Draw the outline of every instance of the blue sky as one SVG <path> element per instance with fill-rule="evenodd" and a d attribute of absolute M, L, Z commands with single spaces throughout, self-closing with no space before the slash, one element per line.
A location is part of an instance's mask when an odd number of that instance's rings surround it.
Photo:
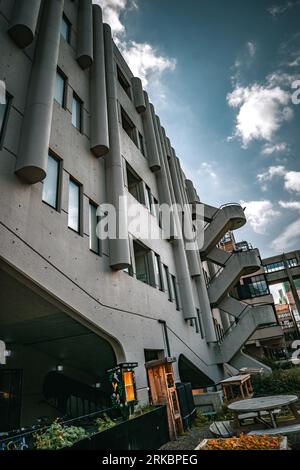
<path fill-rule="evenodd" d="M 279 252 L 300 248 L 300 104 L 293 104 L 292 95 L 299 99 L 300 77 L 300 1 L 234 0 L 184 0 L 94 0 L 103 7 L 105 20 L 112 26 L 114 38 L 134 73 L 142 78 L 145 86 L 188 176 L 192 178 L 202 201 L 217 206 L 229 202 L 243 202 L 249 224 L 235 233 L 237 240 L 246 239 L 261 250 L 262 257 L 270 256 Z"/>

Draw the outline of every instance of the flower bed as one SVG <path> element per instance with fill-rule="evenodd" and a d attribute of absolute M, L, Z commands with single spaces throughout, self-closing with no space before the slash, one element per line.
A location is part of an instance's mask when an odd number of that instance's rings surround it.
<path fill-rule="evenodd" d="M 249 435 L 241 434 L 239 437 L 208 439 L 203 440 L 196 448 L 195 450 L 287 450 L 287 438 L 283 436 L 273 437 L 275 436 L 261 435 Z"/>

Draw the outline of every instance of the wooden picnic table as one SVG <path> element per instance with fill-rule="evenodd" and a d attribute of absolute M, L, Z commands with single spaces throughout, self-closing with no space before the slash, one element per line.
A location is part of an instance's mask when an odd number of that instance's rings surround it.
<path fill-rule="evenodd" d="M 276 418 L 274 412 L 278 408 L 280 409 L 285 406 L 288 406 L 295 418 L 295 419 L 299 420 L 299 414 L 295 405 L 295 404 L 300 399 L 295 395 L 277 395 L 273 396 L 260 397 L 237 401 L 228 405 L 228 409 L 234 412 L 235 416 L 235 422 L 238 427 L 239 423 L 238 415 L 241 413 L 245 413 L 256 412 L 258 415 L 257 420 L 270 428 L 270 424 L 263 419 L 260 413 L 265 412 L 269 414 L 271 423 L 271 427 L 277 428 Z"/>

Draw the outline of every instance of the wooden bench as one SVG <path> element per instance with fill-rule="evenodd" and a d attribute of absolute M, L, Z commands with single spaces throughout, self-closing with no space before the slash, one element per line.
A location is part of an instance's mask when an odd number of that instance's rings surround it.
<path fill-rule="evenodd" d="M 238 419 L 242 425 L 244 421 L 248 420 L 252 419 L 251 420 L 255 421 L 260 417 L 265 417 L 269 416 L 269 413 L 267 411 L 264 411 L 260 412 L 251 412 L 238 415 Z M 272 411 L 273 415 L 279 415 L 281 411 L 280 409 L 277 409 Z"/>
<path fill-rule="evenodd" d="M 300 424 L 292 424 L 294 425 L 290 425 L 276 428 L 259 430 L 255 431 L 252 431 L 247 434 L 251 435 L 265 435 L 263 434 L 272 435 L 284 435 L 299 432 L 300 434 Z"/>
<path fill-rule="evenodd" d="M 216 436 L 224 438 L 231 437 L 236 434 L 236 432 L 233 427 L 233 425 L 231 421 L 216 421 L 211 424 L 209 428 L 212 434 Z"/>

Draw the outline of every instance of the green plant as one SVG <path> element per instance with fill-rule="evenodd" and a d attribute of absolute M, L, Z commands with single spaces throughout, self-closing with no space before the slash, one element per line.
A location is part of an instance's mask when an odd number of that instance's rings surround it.
<path fill-rule="evenodd" d="M 234 416 L 233 412 L 230 410 L 229 410 L 227 406 L 223 405 L 222 409 L 217 413 L 214 419 L 217 420 L 229 420 L 233 418 Z"/>
<path fill-rule="evenodd" d="M 133 419 L 138 417 L 149 412 L 154 410 L 155 408 L 154 406 L 147 404 L 149 405 L 140 406 L 135 409 L 134 413 L 131 414 L 129 419 Z"/>
<path fill-rule="evenodd" d="M 40 434 L 38 433 L 34 435 L 35 441 L 35 448 L 41 450 L 57 450 L 66 447 L 70 447 L 76 442 L 88 436 L 86 432 L 83 428 L 74 426 L 65 426 L 61 424 L 56 420 L 48 429 Z"/>
<path fill-rule="evenodd" d="M 193 426 L 200 428 L 204 426 L 209 422 L 209 418 L 202 413 L 201 411 L 197 410 L 197 414 L 195 419 L 193 423 Z"/>
<path fill-rule="evenodd" d="M 264 374 L 260 376 L 254 376 L 252 380 L 253 387 L 255 396 L 273 395 L 280 394 L 285 394 L 290 393 L 300 395 L 300 368 L 293 368 L 291 369 L 278 369 L 269 374 Z"/>
<path fill-rule="evenodd" d="M 105 412 L 102 416 L 103 417 L 98 417 L 96 420 L 96 422 L 98 429 L 99 432 L 102 432 L 115 426 L 116 424 L 116 422 L 111 419 Z"/>

